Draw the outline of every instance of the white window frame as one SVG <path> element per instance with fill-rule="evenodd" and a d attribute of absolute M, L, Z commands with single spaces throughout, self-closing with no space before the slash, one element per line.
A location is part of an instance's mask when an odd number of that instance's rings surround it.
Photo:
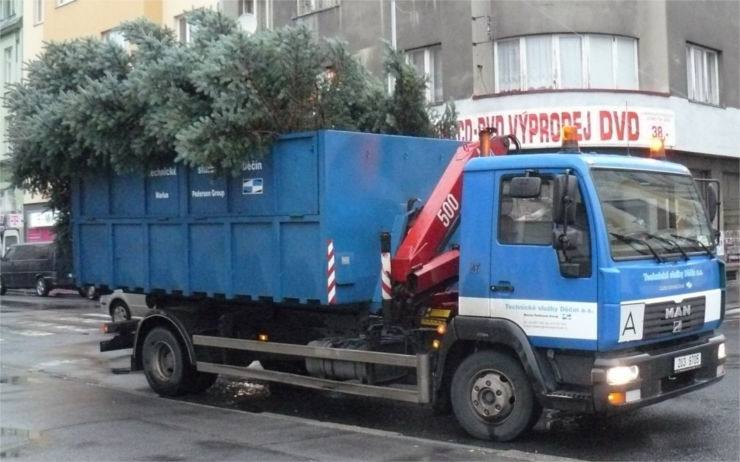
<path fill-rule="evenodd" d="M 714 50 L 691 43 L 687 43 L 686 48 L 687 90 L 687 98 L 691 101 L 714 105 L 719 105 L 719 52 Z M 703 88 L 697 88 L 696 69 L 695 65 L 697 61 L 701 61 L 701 67 Z M 714 71 L 712 78 L 710 80 L 710 71 L 709 57 L 710 55 L 714 57 L 713 65 Z"/>
<path fill-rule="evenodd" d="M 336 7 L 340 5 L 341 0 L 296 0 L 296 6 L 297 16 L 301 16 L 311 14 L 320 11 Z"/>
<path fill-rule="evenodd" d="M 12 45 L 3 49 L 3 58 L 4 64 L 3 75 L 3 79 L 2 83 L 5 85 L 14 82 L 14 67 L 13 52 L 14 48 Z"/>
<path fill-rule="evenodd" d="M 121 30 L 117 28 L 113 28 L 104 32 L 101 34 L 103 39 L 109 41 L 119 44 L 123 48 L 128 51 L 130 50 L 130 44 L 125 38 Z"/>
<path fill-rule="evenodd" d="M 257 4 L 256 0 L 237 0 L 237 15 L 240 16 L 244 14 L 251 14 L 256 16 L 257 10 Z M 252 12 L 246 10 L 247 5 L 251 5 Z"/>
<path fill-rule="evenodd" d="M 257 0 L 238 0 L 236 13 L 239 20 L 243 19 L 247 16 L 251 16 L 258 30 L 263 29 L 268 29 L 273 27 L 272 8 L 272 0 L 265 0 L 261 2 Z M 247 6 L 251 4 L 252 11 L 249 13 Z"/>
<path fill-rule="evenodd" d="M 44 19 L 44 0 L 33 0 L 33 24 L 39 24 L 43 23 Z"/>
<path fill-rule="evenodd" d="M 17 10 L 16 0 L 2 0 L 2 11 L 0 11 L 0 19 L 5 20 L 13 17 L 17 15 L 18 11 Z"/>
<path fill-rule="evenodd" d="M 552 59 L 551 64 L 552 68 L 551 72 L 555 85 L 544 89 L 547 90 L 572 89 L 639 90 L 639 69 L 638 40 L 632 37 L 606 34 L 578 34 L 581 39 L 581 87 L 563 87 L 562 77 L 560 73 L 560 37 L 572 36 L 572 34 L 551 34 Z M 526 40 L 530 37 L 534 37 L 539 35 L 529 35 L 502 39 L 495 42 L 494 50 L 495 88 L 495 93 L 506 92 L 523 92 L 541 90 L 539 89 L 529 89 L 527 69 L 527 49 Z M 612 41 L 612 67 L 611 86 L 605 87 L 592 87 L 589 72 L 590 37 L 610 37 Z M 519 40 L 519 66 L 520 70 L 519 81 L 519 88 L 502 90 L 500 82 L 499 43 L 508 42 L 513 40 Z M 618 61 L 618 38 L 631 39 L 633 47 L 634 71 L 634 88 L 620 88 L 617 81 Z"/>
<path fill-rule="evenodd" d="M 443 75 L 435 75 L 435 50 L 436 52 L 436 59 L 441 61 L 442 46 L 438 44 L 424 47 L 407 50 L 405 55 L 407 63 L 413 65 L 411 61 L 411 54 L 423 52 L 424 67 L 423 72 L 428 81 L 425 91 L 425 96 L 428 103 L 433 104 L 444 102 Z M 440 90 L 438 95 L 436 89 L 438 82 Z M 441 62 L 440 63 L 440 74 L 442 74 Z"/>
<path fill-rule="evenodd" d="M 195 27 L 187 21 L 187 16 L 184 14 L 177 16 L 175 18 L 176 29 L 178 41 L 183 44 L 191 44 L 193 34 Z M 183 34 L 183 27 L 184 29 L 184 37 Z"/>

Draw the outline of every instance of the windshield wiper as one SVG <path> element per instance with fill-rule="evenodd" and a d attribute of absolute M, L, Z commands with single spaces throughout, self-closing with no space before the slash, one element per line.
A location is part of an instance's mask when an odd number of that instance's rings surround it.
<path fill-rule="evenodd" d="M 672 247 L 677 249 L 682 255 L 685 260 L 689 260 L 690 258 L 680 245 L 675 241 L 647 232 L 642 232 L 646 236 L 655 239 L 664 243 L 666 243 Z"/>
<path fill-rule="evenodd" d="M 697 239 L 686 236 L 675 234 L 671 234 L 672 237 L 686 241 L 697 245 L 703 249 L 709 256 L 713 257 L 715 256 L 711 249 L 707 247 L 704 243 Z"/>
<path fill-rule="evenodd" d="M 612 232 L 608 233 L 628 244 L 637 243 L 644 245 L 656 259 L 661 263 L 665 261 L 645 239 L 639 239 L 634 237 Z M 643 254 L 647 254 L 646 253 L 637 248 L 633 246 L 637 251 Z"/>

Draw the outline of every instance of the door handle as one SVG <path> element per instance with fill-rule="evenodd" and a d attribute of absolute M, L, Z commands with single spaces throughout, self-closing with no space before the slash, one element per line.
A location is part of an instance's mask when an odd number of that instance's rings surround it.
<path fill-rule="evenodd" d="M 507 281 L 501 281 L 497 284 L 494 284 L 490 286 L 490 290 L 496 292 L 508 292 L 510 293 L 514 291 L 514 286 L 512 285 Z"/>

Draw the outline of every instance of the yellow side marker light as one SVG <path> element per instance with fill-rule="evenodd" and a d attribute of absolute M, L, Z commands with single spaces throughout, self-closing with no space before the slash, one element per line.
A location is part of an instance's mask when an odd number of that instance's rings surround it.
<path fill-rule="evenodd" d="M 437 334 L 442 335 L 444 335 L 446 332 L 446 326 L 445 324 L 441 324 L 437 326 L 436 329 Z"/>
<path fill-rule="evenodd" d="M 625 392 L 612 392 L 608 394 L 607 398 L 609 403 L 613 405 L 621 405 L 626 403 L 626 396 Z"/>
<path fill-rule="evenodd" d="M 263 333 L 259 333 L 261 334 L 258 334 L 258 340 L 264 342 L 270 341 L 269 340 L 268 334 Z"/>

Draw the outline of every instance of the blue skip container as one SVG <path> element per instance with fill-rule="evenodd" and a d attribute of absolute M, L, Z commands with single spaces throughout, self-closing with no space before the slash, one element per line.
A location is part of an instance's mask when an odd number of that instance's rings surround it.
<path fill-rule="evenodd" d="M 73 182 L 72 197 L 73 246 L 77 281 L 82 285 L 138 291 L 224 298 L 268 299 L 277 302 L 344 305 L 377 301 L 380 270 L 380 232 L 392 230 L 395 220 L 406 212 L 406 204 L 410 198 L 426 199 L 461 142 L 454 141 L 326 130 L 282 136 L 263 160 L 247 162 L 238 176 L 215 176 L 210 168 L 174 165 L 140 174 L 101 176 L 86 176 Z"/>

